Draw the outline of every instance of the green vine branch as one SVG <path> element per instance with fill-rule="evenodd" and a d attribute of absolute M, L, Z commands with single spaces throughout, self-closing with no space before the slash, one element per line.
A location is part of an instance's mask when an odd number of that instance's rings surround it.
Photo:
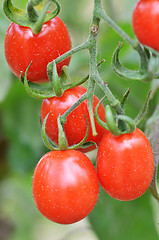
<path fill-rule="evenodd" d="M 92 20 L 88 40 L 84 43 L 77 47 L 58 57 L 55 61 L 58 63 L 73 54 L 85 49 L 89 50 L 90 59 L 89 62 L 89 75 L 87 93 L 82 96 L 76 103 L 61 116 L 61 120 L 63 124 L 66 120 L 66 118 L 69 114 L 72 111 L 83 101 L 87 99 L 88 101 L 88 108 L 91 121 L 92 131 L 93 131 L 93 135 L 96 135 L 95 123 L 94 123 L 93 102 L 93 95 L 96 82 L 101 88 L 104 92 L 108 99 L 111 105 L 116 111 L 116 112 L 121 115 L 125 113 L 124 112 L 121 106 L 119 101 L 115 98 L 110 90 L 100 77 L 98 70 L 97 59 L 97 36 L 99 28 L 100 18 L 99 13 L 101 8 L 101 4 L 100 0 L 94 0 L 94 7 Z M 48 74 L 50 74 L 51 70 L 52 62 L 48 64 Z"/>

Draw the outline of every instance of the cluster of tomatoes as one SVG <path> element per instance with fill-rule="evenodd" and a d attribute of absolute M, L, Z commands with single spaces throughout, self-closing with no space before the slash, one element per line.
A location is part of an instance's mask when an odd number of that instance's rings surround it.
<path fill-rule="evenodd" d="M 98 198 L 99 190 L 99 181 L 103 188 L 109 195 L 118 200 L 127 201 L 135 199 L 141 196 L 146 191 L 150 184 L 153 176 L 153 169 L 154 165 L 153 160 L 153 156 L 150 144 L 143 132 L 138 129 L 133 134 L 126 134 L 119 137 L 114 137 L 108 130 L 103 136 L 99 145 L 97 156 L 97 172 L 92 163 L 85 154 L 78 150 L 52 151 L 44 155 L 36 166 L 33 177 L 33 196 L 37 207 L 42 214 L 49 219 L 55 222 L 63 224 L 68 224 L 76 222 L 87 216 L 95 206 Z"/>
<path fill-rule="evenodd" d="M 85 116 L 87 116 L 89 128 L 88 136 L 86 142 L 89 141 L 95 142 L 98 147 L 96 169 L 88 157 L 83 153 L 92 150 L 96 146 L 94 145 L 85 149 L 50 151 L 41 158 L 34 171 L 32 187 L 34 200 L 37 207 L 42 214 L 49 219 L 57 223 L 68 224 L 76 222 L 87 216 L 95 206 L 98 199 L 99 191 L 99 183 L 109 195 L 118 200 L 127 201 L 135 199 L 142 195 L 150 185 L 153 175 L 154 164 L 153 159 L 153 155 L 150 144 L 144 133 L 137 128 L 132 134 L 126 134 L 116 137 L 99 125 L 95 118 L 95 124 L 97 135 L 93 136 L 91 128 L 91 123 L 86 99 L 68 115 L 64 128 L 69 147 L 70 146 L 79 143 L 84 137 L 87 130 L 87 124 Z M 47 72 L 47 64 L 72 48 L 69 34 L 65 25 L 58 16 L 53 19 L 44 23 L 40 34 L 33 34 L 30 28 L 11 23 L 7 31 L 5 41 L 5 53 L 7 61 L 13 72 L 16 76 L 20 77 L 21 72 L 24 72 L 32 60 L 32 64 L 28 71 L 28 79 L 36 83 L 48 81 Z M 47 136 L 55 143 L 58 144 L 58 133 L 57 118 L 73 105 L 87 90 L 81 86 L 79 86 L 65 91 L 61 97 L 54 97 L 43 100 L 41 108 L 41 118 L 43 122 L 49 112 L 45 127 Z M 98 112 L 100 118 L 105 122 L 105 111 L 104 106 L 100 104 Z M 69 65 L 70 57 L 56 65 L 60 76 L 62 65 Z M 97 97 L 93 95 L 93 112 L 99 101 Z M 142 1 L 146 6 L 151 1 Z M 134 23 L 135 21 L 135 11 L 134 13 Z"/>

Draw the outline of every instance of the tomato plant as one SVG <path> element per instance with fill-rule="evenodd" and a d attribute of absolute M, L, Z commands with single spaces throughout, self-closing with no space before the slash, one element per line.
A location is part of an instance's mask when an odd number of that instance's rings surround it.
<path fill-rule="evenodd" d="M 102 186 L 107 193 L 114 198 L 125 201 L 131 200 L 135 199 L 139 197 L 146 191 L 150 184 L 152 179 L 153 175 L 154 166 L 153 155 L 150 144 L 147 138 L 142 131 L 136 128 L 135 132 L 130 134 L 125 134 L 118 137 L 113 136 L 108 130 L 103 137 L 99 146 L 97 157 L 97 172 L 99 180 Z"/>
<path fill-rule="evenodd" d="M 75 150 L 67 150 L 65 151 L 53 151 L 49 152 L 43 156 L 37 165 L 33 177 L 33 182 L 32 186 L 33 192 L 33 197 L 36 205 L 40 212 L 47 218 L 57 223 L 68 224 L 76 222 L 82 219 L 88 215 L 92 210 L 97 202 L 99 190 L 99 185 L 98 181 L 97 174 L 93 165 L 87 156 L 85 156 L 82 152 Z"/>
<path fill-rule="evenodd" d="M 43 100 L 41 108 L 41 118 L 43 122 L 46 116 L 50 111 L 46 124 L 46 132 L 49 138 L 57 144 L 58 142 L 58 132 L 57 119 L 60 113 L 60 116 L 75 103 L 86 91 L 85 87 L 79 86 L 65 91 L 61 97 L 55 97 Z M 87 125 L 85 117 L 86 115 L 88 120 L 89 126 L 89 132 L 88 136 L 87 141 L 94 141 L 98 145 L 102 137 L 106 130 L 98 124 L 96 120 L 95 121 L 96 130 L 98 134 L 95 136 L 93 136 L 90 121 L 88 108 L 87 104 L 87 100 L 83 102 L 68 115 L 66 123 L 64 124 L 64 128 L 67 140 L 69 145 L 77 144 L 83 139 L 86 133 L 87 129 Z M 100 118 L 104 121 L 105 117 L 105 112 L 104 108 L 102 104 L 100 104 L 99 109 L 99 114 Z M 99 101 L 97 97 L 94 94 L 93 101 L 93 110 L 94 110 Z M 94 145 L 84 150 L 88 151 L 96 147 Z"/>
<path fill-rule="evenodd" d="M 56 17 L 51 20 L 43 24 L 41 32 L 38 34 L 34 34 L 31 29 L 31 28 L 18 25 L 19 24 L 11 23 L 6 33 L 5 39 L 4 48 L 6 59 L 13 73 L 18 77 L 20 77 L 21 72 L 25 72 L 28 66 L 32 61 L 32 64 L 29 69 L 27 77 L 30 81 L 35 82 L 44 82 L 48 81 L 47 72 L 47 64 L 55 59 L 59 56 L 71 49 L 71 42 L 69 34 L 67 29 L 64 23 L 59 17 Z M 70 61 L 70 57 L 57 64 L 57 71 L 60 76 L 61 69 L 63 65 L 68 65 Z"/>
<path fill-rule="evenodd" d="M 156 9 L 159 9 L 159 1 L 157 0 L 140 0 L 136 5 L 133 11 L 132 22 L 134 31 L 136 36 L 140 42 L 144 45 L 146 45 L 158 51 L 159 51 L 159 38 L 158 34 L 159 30 L 159 11 Z"/>

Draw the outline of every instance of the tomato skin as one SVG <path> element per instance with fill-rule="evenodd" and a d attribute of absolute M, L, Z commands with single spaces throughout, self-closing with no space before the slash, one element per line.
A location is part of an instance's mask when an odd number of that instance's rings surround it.
<path fill-rule="evenodd" d="M 98 149 L 97 158 L 97 172 L 99 180 L 103 188 L 109 195 L 118 200 L 127 201 L 135 199 L 141 196 L 148 188 L 152 180 L 154 167 L 153 155 L 150 144 L 147 138 L 142 131 L 136 128 L 135 132 L 130 134 L 126 134 L 118 137 L 113 136 L 110 132 L 106 132 L 102 139 Z"/>
<path fill-rule="evenodd" d="M 67 150 L 65 151 L 53 151 L 49 152 L 42 157 L 36 167 L 34 172 L 32 185 L 33 197 L 36 205 L 38 209 L 45 217 L 54 222 L 62 224 L 70 224 L 78 221 L 82 219 L 88 215 L 92 210 L 97 202 L 99 191 L 99 182 L 97 176 L 96 170 L 91 162 L 88 157 L 81 152 L 76 150 Z"/>
<path fill-rule="evenodd" d="M 159 51 L 159 34 L 158 36 L 159 28 L 159 11 L 156 9 L 159 9 L 159 1 L 157 0 L 140 0 L 135 6 L 132 17 L 132 23 L 134 32 L 139 41 L 144 45 L 146 45 L 158 51 Z"/>
<path fill-rule="evenodd" d="M 28 27 L 24 27 L 14 23 L 11 23 L 6 33 L 5 39 L 4 48 L 6 59 L 13 73 L 18 77 L 20 77 L 21 72 L 25 73 L 26 69 L 32 60 L 32 64 L 28 71 L 28 75 L 27 76 L 30 81 L 37 83 L 44 82 L 48 82 L 47 71 L 47 64 L 55 59 L 59 56 L 71 49 L 71 42 L 69 34 L 67 29 L 64 23 L 59 17 L 55 17 L 55 18 L 43 24 L 42 31 L 38 34 L 33 34 L 32 30 Z M 70 61 L 70 58 L 68 58 L 57 64 L 57 70 L 59 75 L 61 73 L 61 69 L 63 65 L 68 65 Z"/>
<path fill-rule="evenodd" d="M 51 112 L 47 120 L 45 129 L 48 136 L 51 140 L 58 144 L 58 134 L 57 119 L 60 113 L 60 116 L 75 103 L 86 91 L 85 87 L 79 86 L 65 91 L 61 97 L 55 97 L 43 100 L 41 108 L 41 115 L 42 123 L 48 113 Z M 86 115 L 89 123 L 89 132 L 88 136 L 87 141 L 94 141 L 98 145 L 100 141 L 106 130 L 99 125 L 95 119 L 96 130 L 98 134 L 95 136 L 92 135 L 92 130 L 89 115 L 87 104 L 87 101 L 82 102 L 77 108 L 68 115 L 66 123 L 64 124 L 64 128 L 69 146 L 75 144 L 79 143 L 84 137 L 86 133 L 87 129 L 87 125 L 85 117 Z M 105 110 L 102 104 L 100 104 L 98 113 L 100 117 L 104 122 L 105 116 Z M 93 98 L 93 112 L 99 101 L 95 95 Z M 95 144 L 93 146 L 83 150 L 86 152 L 91 150 L 95 148 Z"/>

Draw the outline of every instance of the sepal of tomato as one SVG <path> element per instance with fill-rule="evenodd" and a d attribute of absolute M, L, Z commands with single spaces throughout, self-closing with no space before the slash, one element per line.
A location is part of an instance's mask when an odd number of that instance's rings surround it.
<path fill-rule="evenodd" d="M 27 75 L 28 80 L 37 83 L 45 82 L 49 81 L 47 74 L 47 64 L 71 49 L 71 42 L 69 34 L 67 29 L 65 25 L 61 19 L 57 16 L 51 20 L 44 23 L 41 32 L 38 34 L 34 34 L 30 28 L 28 27 L 21 26 L 15 23 L 11 23 L 6 33 L 5 39 L 4 48 L 6 59 L 12 71 L 16 76 L 20 78 L 21 72 L 25 73 L 26 69 L 32 61 L 32 64 L 29 69 Z M 61 68 L 65 65 L 68 65 L 70 61 L 70 57 L 57 64 L 57 71 L 60 76 L 61 72 Z"/>
<path fill-rule="evenodd" d="M 45 127 L 47 119 L 50 113 L 45 117 L 45 118 L 42 124 L 42 137 L 45 144 L 48 149 L 53 150 L 73 150 L 81 148 L 81 152 L 83 150 L 84 153 L 84 151 L 83 149 L 87 149 L 87 151 L 94 145 L 96 145 L 97 148 L 97 146 L 95 142 L 88 141 L 90 142 L 85 142 L 88 136 L 89 128 L 89 126 L 87 118 L 86 119 L 87 126 L 87 130 L 85 135 L 81 142 L 78 143 L 70 146 L 68 146 L 68 144 L 67 140 L 63 126 L 61 122 L 61 120 L 60 115 L 57 120 L 58 130 L 58 145 L 55 143 L 50 139 L 48 137 L 46 134 Z"/>
<path fill-rule="evenodd" d="M 75 150 L 68 150 L 64 151 L 53 151 L 49 152 L 42 157 L 38 163 L 36 167 L 34 172 L 32 185 L 33 197 L 36 205 L 38 209 L 45 217 L 54 222 L 62 224 L 70 224 L 79 221 L 88 215 L 93 209 L 97 201 L 99 192 L 99 183 L 96 171 L 93 165 L 87 156 L 79 151 Z"/>
<path fill-rule="evenodd" d="M 49 1 L 44 5 L 41 0 L 35 1 L 29 1 L 27 4 L 26 10 L 23 10 L 18 8 L 13 5 L 12 0 L 4 0 L 3 5 L 3 10 L 7 17 L 13 22 L 21 26 L 23 26 L 28 27 L 32 29 L 33 33 L 38 34 L 41 30 L 43 23 L 48 21 L 52 19 L 58 15 L 60 11 L 60 5 L 58 1 L 56 0 Z M 50 12 L 48 11 L 52 2 L 54 2 L 56 6 L 56 8 L 54 11 Z"/>
<path fill-rule="evenodd" d="M 43 122 L 48 113 L 50 113 L 46 122 L 45 127 L 46 133 L 51 140 L 57 144 L 58 144 L 58 129 L 57 120 L 58 116 L 63 114 L 67 110 L 74 104 L 75 104 L 80 97 L 87 91 L 84 87 L 80 86 L 73 88 L 65 91 L 61 97 L 55 97 L 43 100 L 41 108 L 41 118 Z M 86 142 L 95 142 L 98 146 L 106 130 L 98 124 L 95 119 L 95 123 L 97 134 L 96 136 L 93 136 L 91 125 L 88 108 L 87 104 L 87 100 L 84 101 L 70 113 L 67 117 L 66 123 L 64 125 L 64 129 L 67 140 L 69 146 L 77 144 L 83 140 L 87 131 L 87 123 L 85 117 L 86 116 L 88 121 L 89 129 L 88 136 Z M 99 117 L 105 122 L 105 111 L 104 107 L 101 103 L 98 110 Z M 93 99 L 93 113 L 95 110 L 95 108 L 99 101 L 97 97 L 94 94 Z M 84 152 L 90 151 L 96 147 L 95 145 L 92 146 L 85 149 L 80 149 Z"/>
<path fill-rule="evenodd" d="M 106 132 L 102 139 L 98 149 L 97 158 L 97 172 L 99 180 L 103 188 L 109 195 L 118 200 L 127 201 L 135 199 L 141 196 L 148 188 L 152 180 L 154 168 L 154 164 L 153 155 L 150 143 L 144 133 L 140 130 L 137 127 L 134 133 L 126 134 L 116 137 L 112 135 L 109 131 Z"/>
<path fill-rule="evenodd" d="M 68 71 L 68 66 L 64 65 L 61 70 L 61 74 L 60 77 L 58 76 L 55 60 L 53 60 L 53 67 L 52 71 L 48 70 L 48 64 L 47 67 L 47 72 L 49 80 L 49 83 L 44 86 L 43 84 L 39 84 L 28 81 L 27 76 L 28 71 L 31 65 L 31 63 L 28 67 L 25 73 L 25 75 L 23 78 L 23 73 L 21 73 L 20 79 L 22 83 L 23 83 L 28 94 L 29 95 L 34 98 L 39 99 L 43 99 L 50 98 L 56 96 L 62 96 L 63 92 L 68 89 L 73 88 L 82 84 L 88 80 L 89 76 L 89 75 L 76 82 L 73 82 L 69 76 Z"/>

